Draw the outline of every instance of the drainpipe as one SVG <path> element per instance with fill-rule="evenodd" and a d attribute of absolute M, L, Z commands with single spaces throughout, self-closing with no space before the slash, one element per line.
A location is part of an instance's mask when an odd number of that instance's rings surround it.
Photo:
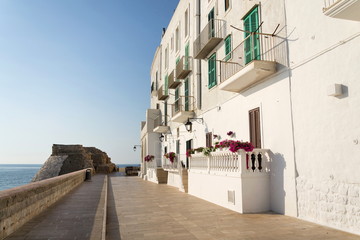
<path fill-rule="evenodd" d="M 197 89 L 197 109 L 201 109 L 202 107 L 202 88 L 201 69 L 201 60 L 199 59 L 197 59 L 197 69 L 196 73 Z M 196 18 L 195 23 L 196 33 L 196 37 L 200 35 L 201 29 L 201 3 L 200 5 L 201 0 L 196 0 Z"/>

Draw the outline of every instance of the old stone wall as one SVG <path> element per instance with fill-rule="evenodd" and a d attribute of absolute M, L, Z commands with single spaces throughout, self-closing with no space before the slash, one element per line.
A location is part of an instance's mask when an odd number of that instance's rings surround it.
<path fill-rule="evenodd" d="M 297 177 L 297 183 L 298 199 L 299 217 L 306 220 L 318 223 L 358 234 L 360 234 L 360 183 L 350 183 L 340 182 L 333 179 L 319 181 L 315 181 L 302 177 Z"/>
<path fill-rule="evenodd" d="M 65 174 L 83 169 L 89 168 L 93 169 L 96 173 L 110 173 L 118 170 L 115 164 L 110 162 L 111 160 L 106 153 L 94 147 L 84 147 L 81 145 L 66 145 L 54 144 L 52 147 L 52 153 L 51 155 L 33 179 L 33 181 L 38 181 L 57 176 Z"/>
<path fill-rule="evenodd" d="M 18 187 L 6 190 L 0 192 L 0 239 L 3 239 L 15 231 L 28 221 L 42 212 L 70 191 L 85 181 L 86 169 L 79 171 L 52 178 L 32 183 Z"/>

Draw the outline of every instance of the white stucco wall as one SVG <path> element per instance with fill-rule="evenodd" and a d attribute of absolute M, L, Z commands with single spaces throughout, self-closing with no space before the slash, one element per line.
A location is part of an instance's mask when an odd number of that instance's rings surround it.
<path fill-rule="evenodd" d="M 327 17 L 322 13 L 323 1 L 312 1 L 311 7 L 304 5 L 302 1 L 286 1 L 288 23 L 292 92 L 297 173 L 297 188 L 299 211 L 300 218 L 348 231 L 360 234 L 360 200 L 359 196 L 360 176 L 357 172 L 358 158 L 360 151 L 360 145 L 356 143 L 360 136 L 360 126 L 357 118 L 360 114 L 360 97 L 357 93 L 360 89 L 359 77 L 360 73 L 359 63 L 360 55 L 360 22 L 344 20 Z M 327 87 L 335 83 L 343 85 L 344 95 L 337 97 L 327 96 Z"/>

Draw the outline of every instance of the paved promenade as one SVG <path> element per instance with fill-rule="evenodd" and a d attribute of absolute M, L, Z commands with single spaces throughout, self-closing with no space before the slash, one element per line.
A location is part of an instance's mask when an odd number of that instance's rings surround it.
<path fill-rule="evenodd" d="M 92 182 L 85 182 L 75 189 L 53 206 L 25 225 L 5 240 L 18 240 L 22 239 L 35 240 L 45 239 L 54 240 L 88 239 L 95 240 L 105 239 L 105 229 L 107 240 L 138 240 L 142 239 L 151 240 L 232 240 L 238 239 L 250 240 L 359 240 L 360 237 L 293 218 L 275 214 L 250 214 L 242 215 L 181 192 L 177 189 L 166 185 L 158 185 L 150 182 L 144 181 L 137 177 L 124 177 L 119 173 L 114 174 L 93 176 Z M 105 203 L 107 203 L 106 223 L 105 220 Z"/>
<path fill-rule="evenodd" d="M 159 185 L 144 181 L 136 177 L 117 177 L 117 175 L 109 175 L 110 186 L 108 204 L 108 226 L 107 233 L 108 239 L 115 239 L 130 240 L 138 240 L 143 239 L 152 240 L 238 240 L 248 240 L 359 240 L 360 237 L 293 218 L 274 214 L 250 214 L 242 215 L 184 193 L 180 192 L 175 188 L 165 185 Z"/>
<path fill-rule="evenodd" d="M 9 236 L 6 240 L 71 240 L 87 240 L 85 239 L 97 240 L 101 239 L 103 233 L 104 213 L 107 175 L 94 175 L 91 181 L 87 181 L 83 183 L 53 205 L 48 209 L 27 223 L 21 228 L 13 234 Z"/>

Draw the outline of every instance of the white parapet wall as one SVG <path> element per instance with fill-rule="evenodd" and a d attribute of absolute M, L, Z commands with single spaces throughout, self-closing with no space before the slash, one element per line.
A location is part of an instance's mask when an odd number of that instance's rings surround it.
<path fill-rule="evenodd" d="M 191 157 L 189 175 L 188 173 L 189 194 L 230 209 L 240 213 L 257 213 L 270 211 L 270 177 L 269 173 L 270 169 L 268 159 L 266 156 L 266 150 L 255 149 L 254 152 L 248 153 L 241 151 L 237 153 L 232 153 L 228 151 L 217 153 L 213 153 L 208 156 L 201 154 L 196 154 Z M 252 154 L 255 158 L 253 164 L 251 158 Z M 258 157 L 260 152 L 262 158 Z M 259 160 L 263 163 L 259 165 Z"/>
<path fill-rule="evenodd" d="M 181 176 L 179 172 L 180 171 L 168 171 L 168 174 L 167 183 L 170 187 L 171 186 L 181 189 L 182 187 L 182 181 Z"/>

